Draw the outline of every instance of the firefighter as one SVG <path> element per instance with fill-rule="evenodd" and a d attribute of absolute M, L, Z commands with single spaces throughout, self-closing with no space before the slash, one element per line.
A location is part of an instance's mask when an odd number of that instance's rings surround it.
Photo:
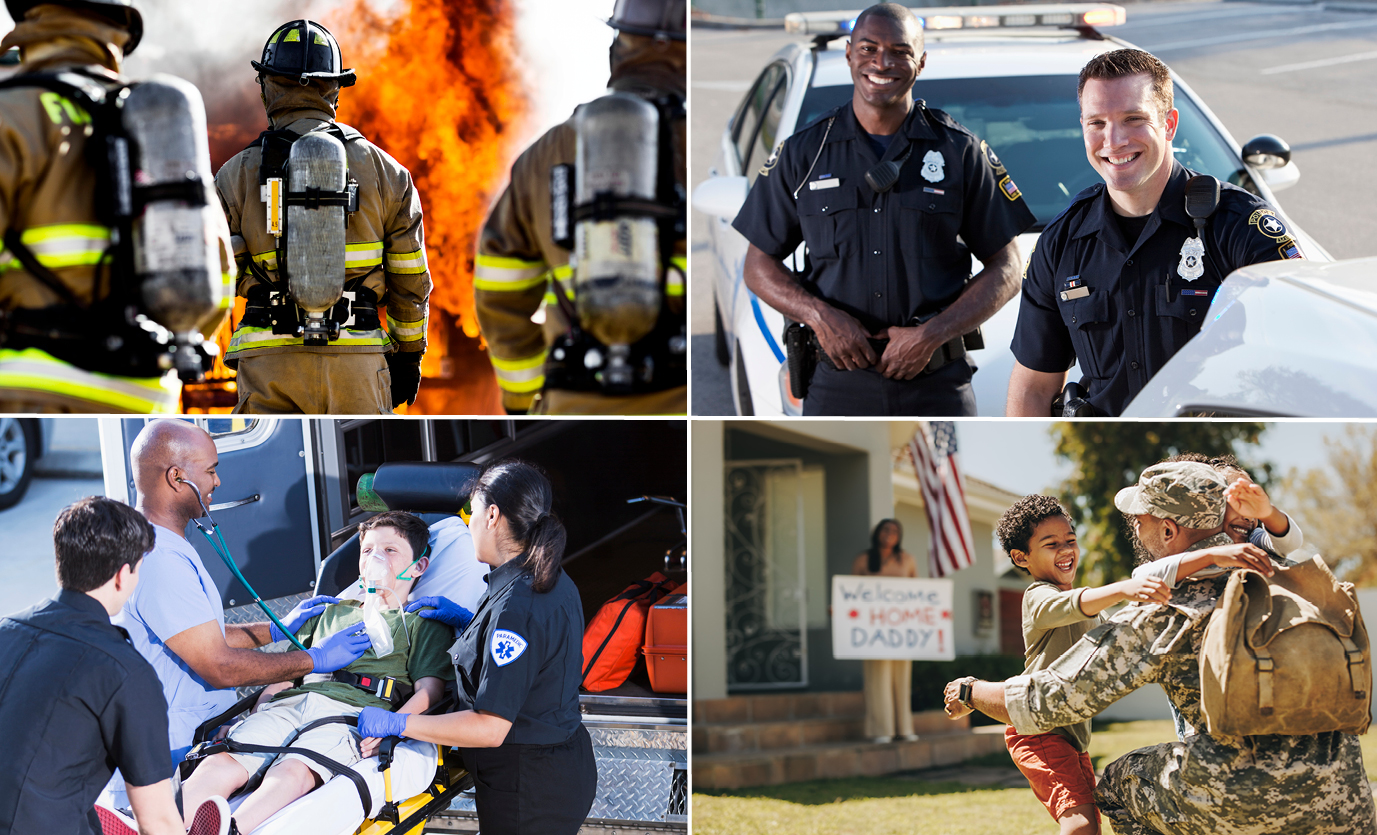
<path fill-rule="evenodd" d="M 593 367 L 609 352 L 595 344 L 572 363 L 566 355 L 579 329 L 569 315 L 579 304 L 570 250 L 556 241 L 552 221 L 551 177 L 554 167 L 575 163 L 579 111 L 573 117 L 548 131 L 523 153 L 513 166 L 510 184 L 493 209 L 482 232 L 475 267 L 475 298 L 478 317 L 508 413 L 521 414 L 533 409 L 547 414 L 685 414 L 687 407 L 683 294 L 686 274 L 685 240 L 681 225 L 670 241 L 668 269 L 660 269 L 660 289 L 655 298 L 662 310 L 652 332 L 629 349 L 637 364 L 634 383 L 613 389 L 588 378 L 576 379 L 582 367 Z M 662 123 L 669 125 L 666 159 L 680 190 L 685 182 L 685 124 L 681 105 L 686 90 L 685 0 L 618 0 L 608 24 L 619 31 L 611 48 L 611 91 L 632 94 L 656 105 Z M 543 327 L 531 319 L 545 303 Z M 587 317 L 587 304 L 576 312 Z M 653 365 L 655 375 L 641 373 Z"/>
<path fill-rule="evenodd" d="M 212 334 L 224 317 L 223 286 L 232 282 L 229 235 L 211 194 L 203 105 L 192 86 L 172 78 L 181 110 L 177 136 L 153 138 L 141 164 L 130 145 L 150 120 L 126 119 L 111 103 L 131 92 L 120 75 L 124 57 L 138 46 L 143 30 L 142 16 L 129 0 L 6 0 L 17 26 L 0 42 L 0 52 L 17 47 L 22 61 L 18 73 L 0 84 L 0 227 L 5 240 L 0 249 L 0 412 L 172 413 L 178 411 L 180 384 L 172 369 L 176 350 L 157 313 L 145 303 L 147 264 L 154 247 L 147 243 L 137 255 L 132 240 L 156 241 L 183 267 L 195 260 L 201 286 L 195 287 L 195 269 L 178 274 L 186 282 L 168 296 L 191 321 L 179 338 L 186 352 L 183 378 L 197 378 L 210 360 L 202 336 Z M 181 183 L 159 196 L 142 187 L 140 166 L 160 156 L 167 144 L 190 150 L 182 159 L 202 175 L 187 180 L 185 166 L 180 168 Z M 169 198 L 200 227 L 201 235 L 174 236 L 165 214 L 144 213 L 143 208 Z M 110 160 L 137 165 L 131 187 L 130 169 Z"/>
<path fill-rule="evenodd" d="M 271 129 L 220 168 L 215 180 L 232 234 L 241 274 L 236 292 L 247 299 L 245 313 L 234 330 L 225 364 L 237 369 L 238 413 L 378 414 L 415 401 L 420 381 L 420 361 L 426 347 L 428 299 L 432 285 L 426 259 L 421 204 L 409 171 L 355 130 L 334 120 L 341 88 L 355 84 L 355 71 L 345 68 L 337 41 L 323 26 L 311 20 L 294 20 L 279 27 L 268 39 L 260 61 L 253 61 Z M 342 144 L 344 153 L 332 184 L 311 180 Z M 383 329 L 378 310 L 385 307 L 387 330 Z"/>

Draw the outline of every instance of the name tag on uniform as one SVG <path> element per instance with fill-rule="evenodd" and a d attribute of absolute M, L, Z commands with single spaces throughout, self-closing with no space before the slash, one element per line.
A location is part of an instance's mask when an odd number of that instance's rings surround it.
<path fill-rule="evenodd" d="M 840 182 L 839 178 L 833 178 L 815 181 L 809 183 L 809 189 L 814 191 L 839 187 Z"/>
<path fill-rule="evenodd" d="M 1090 291 L 1089 287 L 1081 286 L 1060 292 L 1060 298 L 1064 301 L 1072 300 L 1088 296 Z"/>

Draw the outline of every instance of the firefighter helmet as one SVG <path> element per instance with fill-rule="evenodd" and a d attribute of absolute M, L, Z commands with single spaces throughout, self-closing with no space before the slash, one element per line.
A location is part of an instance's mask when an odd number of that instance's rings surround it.
<path fill-rule="evenodd" d="M 628 33 L 681 40 L 686 40 L 686 0 L 617 0 L 612 17 L 606 22 L 614 28 Z"/>
<path fill-rule="evenodd" d="M 140 13 L 130 0 L 6 0 L 7 9 L 16 24 L 22 20 L 30 9 L 40 4 L 49 3 L 89 11 L 127 29 L 131 38 L 123 50 L 126 55 L 131 54 L 140 42 L 143 34 L 143 21 Z"/>
<path fill-rule="evenodd" d="M 264 47 L 261 60 L 250 62 L 257 72 L 297 79 L 304 85 L 312 79 L 337 80 L 342 87 L 352 86 L 356 80 L 355 70 L 343 68 L 342 52 L 334 36 L 320 24 L 311 20 L 299 19 L 282 25 L 270 37 Z"/>

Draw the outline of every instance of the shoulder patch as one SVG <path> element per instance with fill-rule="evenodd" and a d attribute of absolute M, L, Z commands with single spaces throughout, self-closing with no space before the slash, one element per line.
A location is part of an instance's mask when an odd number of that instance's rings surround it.
<path fill-rule="evenodd" d="M 759 175 L 768 177 L 770 172 L 778 163 L 784 143 L 782 139 L 776 146 L 770 157 L 766 161 L 759 171 Z"/>
<path fill-rule="evenodd" d="M 1258 232 L 1267 237 L 1280 241 L 1285 238 L 1289 238 L 1289 232 L 1283 221 L 1272 211 L 1268 209 L 1261 209 L 1256 211 L 1250 216 L 1249 224 L 1257 228 Z"/>
<path fill-rule="evenodd" d="M 1012 179 L 1007 174 L 999 181 L 998 185 L 1001 191 L 1011 202 L 1015 201 L 1021 197 L 1021 192 Z"/>
<path fill-rule="evenodd" d="M 1007 174 L 1007 170 L 993 149 L 985 140 L 981 140 L 980 146 L 982 154 L 997 176 L 1003 176 Z"/>
<path fill-rule="evenodd" d="M 520 635 L 510 630 L 498 629 L 493 632 L 490 643 L 490 653 L 494 661 L 499 667 L 504 666 L 516 660 L 528 646 L 528 642 Z"/>

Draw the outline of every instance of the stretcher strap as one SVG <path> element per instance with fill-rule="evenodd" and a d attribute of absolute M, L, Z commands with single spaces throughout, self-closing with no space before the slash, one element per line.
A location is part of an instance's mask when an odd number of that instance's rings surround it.
<path fill-rule="evenodd" d="M 319 753 L 306 749 L 290 747 L 290 743 L 305 733 L 325 725 L 339 723 L 357 727 L 357 717 L 340 715 L 315 720 L 297 729 L 289 739 L 287 746 L 266 746 L 240 742 L 233 739 L 226 739 L 223 744 L 229 752 L 288 754 L 294 754 L 305 757 L 317 763 L 337 775 L 349 778 L 353 783 L 361 799 L 365 817 L 369 816 L 372 808 L 371 794 L 363 777 L 350 768 Z"/>

